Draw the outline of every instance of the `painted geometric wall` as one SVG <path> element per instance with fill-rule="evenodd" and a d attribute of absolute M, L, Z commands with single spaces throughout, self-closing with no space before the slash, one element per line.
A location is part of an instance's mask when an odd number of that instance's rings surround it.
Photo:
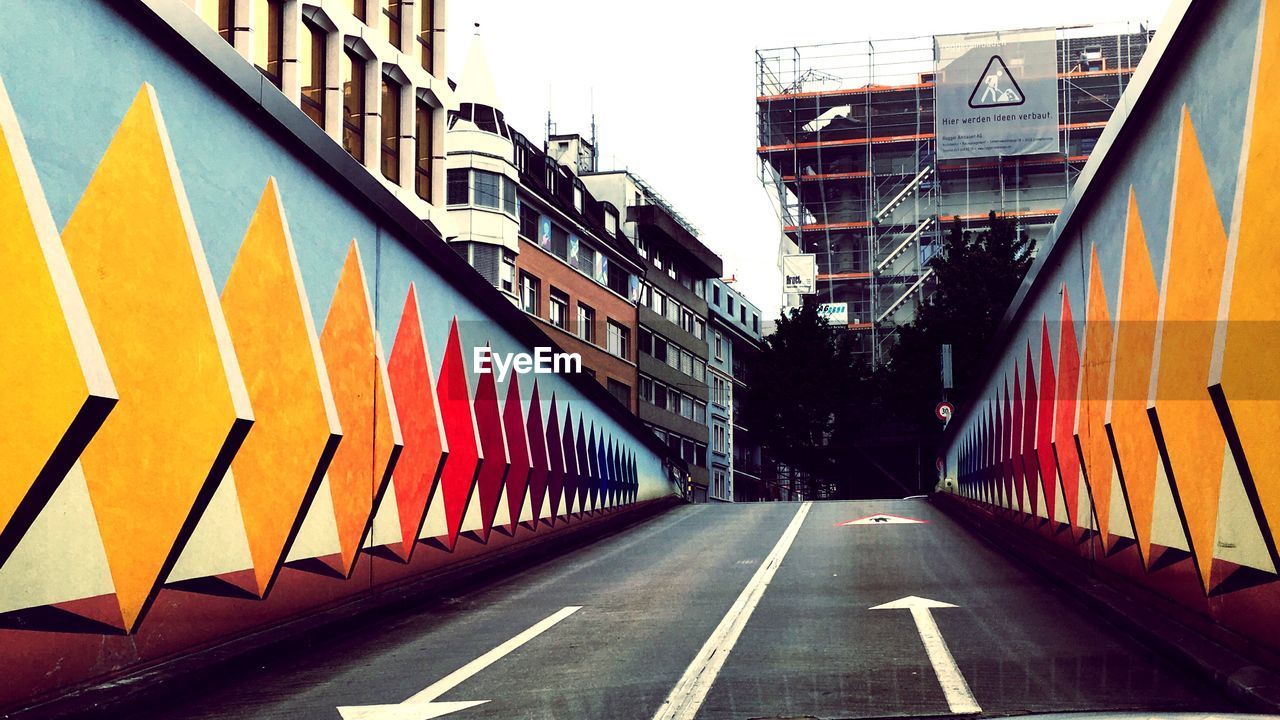
<path fill-rule="evenodd" d="M 374 209 L 344 194 L 339 179 L 321 174 L 305 146 L 289 146 L 194 55 L 150 37 L 113 3 L 21 2 L 8 6 L 0 34 L 0 305 L 0 604 L 0 711 L 70 686 L 96 681 L 329 606 L 485 552 L 601 517 L 630 505 L 672 495 L 660 458 L 641 440 L 642 426 L 622 423 L 567 378 L 553 375 L 505 379 L 471 372 L 472 348 L 489 344 L 496 352 L 529 351 L 513 331 L 456 287 L 456 280 Z M 43 46 L 53 38 L 78 48 L 72 55 Z M 83 67 L 112 67 L 111 74 L 85 73 Z"/>
<path fill-rule="evenodd" d="M 957 418 L 945 459 L 957 492 L 971 502 L 1075 549 L 1078 553 L 1273 649 L 1280 649 L 1280 564 L 1276 539 L 1280 531 L 1280 372 L 1275 357 L 1280 348 L 1280 249 L 1274 239 L 1280 201 L 1272 187 L 1280 169 L 1280 2 L 1273 1 L 1192 2 L 1179 23 L 1162 28 L 1157 38 L 1171 44 L 1161 53 L 1149 53 L 1122 109 L 1130 113 L 1107 152 L 1091 160 L 1092 176 L 1046 247 L 1005 336 L 1006 343 L 979 398 Z"/>

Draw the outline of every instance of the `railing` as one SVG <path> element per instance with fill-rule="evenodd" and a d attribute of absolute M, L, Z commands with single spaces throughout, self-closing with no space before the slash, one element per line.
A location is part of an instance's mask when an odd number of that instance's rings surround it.
<path fill-rule="evenodd" d="M 662 196 L 648 183 L 632 171 L 628 171 L 634 181 L 643 192 L 642 198 L 645 203 L 660 207 L 688 232 L 695 237 L 701 236 L 698 228 L 683 216 Z"/>

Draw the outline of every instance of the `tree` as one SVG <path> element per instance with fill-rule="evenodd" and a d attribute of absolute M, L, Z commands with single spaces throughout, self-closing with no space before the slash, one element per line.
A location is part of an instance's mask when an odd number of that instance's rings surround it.
<path fill-rule="evenodd" d="M 819 315 L 813 298 L 779 318 L 777 329 L 750 367 L 751 384 L 742 399 L 742 416 L 771 457 L 814 478 L 832 482 L 841 497 L 887 496 L 912 484 L 900 482 L 902 468 L 888 461 L 901 455 L 904 439 L 911 448 L 928 447 L 940 431 L 933 409 L 942 396 L 939 350 L 944 343 L 952 346 L 955 387 L 948 399 L 961 403 L 968 397 L 998 325 L 1030 265 L 1035 244 L 1008 221 L 990 213 L 988 228 L 978 233 L 965 233 L 957 219 L 945 235 L 942 252 L 929 263 L 936 276 L 932 298 L 921 306 L 914 322 L 899 328 L 897 342 L 885 364 L 871 372 Z M 808 497 L 817 497 L 812 486 L 805 488 Z"/>
<path fill-rule="evenodd" d="M 993 210 L 989 215 L 987 228 L 977 234 L 963 230 L 957 217 L 944 240 L 942 252 L 929 262 L 937 280 L 932 298 L 921 306 L 914 322 L 900 329 L 898 342 L 882 370 L 885 398 L 893 400 L 883 408 L 926 434 L 935 434 L 939 428 L 932 409 L 942 397 L 940 370 L 940 348 L 944 343 L 952 346 L 954 389 L 947 398 L 956 403 L 967 399 L 998 326 L 1031 264 L 1035 244 L 1010 221 L 998 217 Z"/>
<path fill-rule="evenodd" d="M 833 478 L 843 451 L 843 443 L 835 441 L 847 435 L 839 427 L 845 424 L 862 375 L 860 366 L 817 310 L 817 303 L 807 298 L 802 306 L 780 315 L 775 333 L 765 338 L 762 350 L 752 361 L 749 371 L 752 382 L 743 396 L 740 410 L 748 427 L 774 459 L 808 475 L 813 481 L 805 494 L 813 498 L 817 479 Z"/>

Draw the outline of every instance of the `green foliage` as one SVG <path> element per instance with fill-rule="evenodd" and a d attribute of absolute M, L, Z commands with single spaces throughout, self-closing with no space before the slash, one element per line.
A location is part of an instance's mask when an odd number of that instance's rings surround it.
<path fill-rule="evenodd" d="M 749 370 L 753 381 L 742 399 L 741 414 L 770 457 L 813 476 L 834 481 L 843 497 L 866 497 L 883 487 L 884 469 L 874 458 L 876 444 L 892 438 L 914 437 L 928 447 L 942 428 L 932 413 L 944 395 L 940 375 L 940 347 L 951 344 L 955 387 L 947 399 L 959 403 L 968 399 L 997 327 L 1030 265 L 1035 245 L 1010 222 L 991 213 L 987 230 L 965 233 L 957 219 L 947 232 L 941 253 L 929 263 L 937 277 L 931 299 L 922 305 L 913 324 L 899 328 L 897 342 L 887 361 L 873 372 L 863 365 L 818 313 L 816 300 L 810 296 L 801 307 L 783 315 Z"/>
<path fill-rule="evenodd" d="M 806 301 L 802 306 L 780 316 L 775 333 L 766 338 L 762 350 L 751 363 L 750 376 L 754 380 L 742 398 L 741 409 L 745 422 L 773 458 L 814 477 L 829 477 L 841 459 L 842 444 L 836 441 L 865 375 L 861 366 L 818 312 L 816 302 Z"/>

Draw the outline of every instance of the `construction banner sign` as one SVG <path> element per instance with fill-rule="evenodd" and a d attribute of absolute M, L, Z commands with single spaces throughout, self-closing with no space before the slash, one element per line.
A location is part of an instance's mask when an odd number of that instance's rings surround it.
<path fill-rule="evenodd" d="M 782 269 L 784 280 L 784 293 L 791 294 L 807 295 L 816 293 L 816 281 L 817 271 L 815 254 L 789 254 L 782 257 Z"/>
<path fill-rule="evenodd" d="M 941 159 L 992 157 L 1060 152 L 1055 30 L 1051 29 L 1028 30 L 935 36 L 936 82 L 935 86 L 937 157 Z"/>

